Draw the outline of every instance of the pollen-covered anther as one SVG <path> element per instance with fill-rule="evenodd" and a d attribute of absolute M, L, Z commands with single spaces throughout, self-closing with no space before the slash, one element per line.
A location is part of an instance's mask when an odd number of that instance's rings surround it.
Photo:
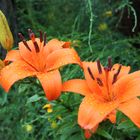
<path fill-rule="evenodd" d="M 100 60 L 97 60 L 97 66 L 99 74 L 102 74 L 102 69 L 101 65 Z"/>
<path fill-rule="evenodd" d="M 99 86 L 103 86 L 103 83 L 100 78 L 96 78 L 97 82 Z"/>
<path fill-rule="evenodd" d="M 21 40 L 25 46 L 30 52 L 31 50 L 26 41 L 24 37 L 21 33 L 18 33 L 18 35 Z"/>
<path fill-rule="evenodd" d="M 117 80 L 117 78 L 121 70 L 122 66 L 123 65 L 120 65 L 117 71 L 114 75 L 112 83 L 113 85 Z"/>
<path fill-rule="evenodd" d="M 89 74 L 94 81 L 95 79 L 92 73 L 90 68 L 88 67 L 87 69 Z"/>

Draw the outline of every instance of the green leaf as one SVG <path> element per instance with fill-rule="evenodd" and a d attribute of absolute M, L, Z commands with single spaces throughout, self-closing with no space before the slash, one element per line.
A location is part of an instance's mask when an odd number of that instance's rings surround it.
<path fill-rule="evenodd" d="M 30 103 L 35 102 L 41 99 L 41 96 L 40 98 L 37 94 L 31 97 L 27 100 L 27 104 Z"/>
<path fill-rule="evenodd" d="M 134 127 L 134 125 L 130 120 L 126 120 L 128 121 L 125 121 L 121 123 L 117 126 L 117 129 L 128 129 Z"/>
<path fill-rule="evenodd" d="M 99 127 L 96 133 L 99 135 L 112 140 L 113 139 L 111 135 L 106 131 L 100 128 Z"/>

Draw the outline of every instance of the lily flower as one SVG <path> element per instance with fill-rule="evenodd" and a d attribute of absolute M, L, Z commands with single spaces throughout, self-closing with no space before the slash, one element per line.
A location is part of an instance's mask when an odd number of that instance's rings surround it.
<path fill-rule="evenodd" d="M 73 63 L 75 64 L 79 64 L 80 66 L 80 59 L 78 55 L 74 49 L 70 47 L 70 43 L 57 40 L 58 39 L 53 39 L 48 42 L 46 40 L 46 33 L 43 34 L 40 30 L 40 38 L 36 38 L 34 33 L 29 29 L 29 36 L 31 40 L 27 41 L 26 41 L 24 37 L 20 32 L 19 35 L 20 39 L 22 40 L 19 44 L 19 50 L 15 50 L 9 51 L 6 58 L 5 57 L 5 62 L 10 61 L 11 61 L 11 64 L 2 69 L 1 74 L 1 84 L 7 93 L 8 92 L 11 86 L 17 81 L 24 78 L 31 76 L 36 76 L 39 80 L 42 85 L 43 88 L 47 98 L 49 100 L 57 99 L 59 96 L 61 92 L 62 82 L 60 73 L 58 69 L 59 68 L 64 65 Z"/>
<path fill-rule="evenodd" d="M 125 114 L 127 116 L 133 121 L 136 126 L 140 128 L 140 100 L 136 97 L 140 96 L 140 71 L 132 72 L 134 73 L 128 74 L 131 68 L 128 66 L 123 66 L 120 64 L 116 64 L 112 66 L 111 58 L 109 58 L 108 61 L 108 65 L 107 67 L 103 67 L 100 62 L 99 60 L 95 62 L 83 62 L 83 67 L 85 76 L 85 80 L 79 79 L 75 79 L 67 81 L 68 82 L 63 83 L 63 90 L 61 91 L 68 91 L 78 93 L 84 96 L 85 96 L 79 108 L 78 117 L 78 122 L 81 127 L 85 129 L 87 134 L 87 130 L 90 130 L 90 132 L 95 132 L 100 122 L 101 122 L 106 119 L 108 119 L 113 123 L 115 123 L 116 119 L 116 113 L 118 110 Z"/>

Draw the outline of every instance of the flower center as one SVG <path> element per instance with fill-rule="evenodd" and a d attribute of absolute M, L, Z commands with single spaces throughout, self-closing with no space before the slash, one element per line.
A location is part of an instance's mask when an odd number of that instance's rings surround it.
<path fill-rule="evenodd" d="M 98 74 L 97 73 L 94 77 L 94 75 L 89 67 L 87 69 L 90 76 L 96 83 L 101 92 L 102 93 L 98 93 L 98 94 L 102 94 L 105 101 L 111 101 L 116 99 L 116 97 L 114 93 L 113 92 L 113 85 L 117 80 L 117 78 L 121 70 L 122 66 L 120 65 L 117 70 L 115 74 L 112 68 L 112 61 L 110 56 L 108 59 L 108 66 L 106 67 L 102 67 L 100 61 L 101 60 L 97 60 L 97 64 Z M 113 76 L 112 78 L 112 74 L 113 72 Z"/>

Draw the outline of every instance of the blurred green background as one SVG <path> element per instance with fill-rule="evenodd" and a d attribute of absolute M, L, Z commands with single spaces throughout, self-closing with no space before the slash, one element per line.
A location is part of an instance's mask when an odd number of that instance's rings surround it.
<path fill-rule="evenodd" d="M 30 28 L 38 35 L 38 30 L 46 31 L 48 40 L 52 38 L 58 38 L 65 41 L 70 41 L 72 45 L 77 51 L 83 61 L 93 61 L 99 58 L 103 64 L 106 65 L 108 56 L 112 57 L 114 63 L 120 63 L 131 66 L 132 71 L 140 69 L 140 21 L 140 0 L 70 0 L 0 0 L 0 9 L 3 11 L 7 18 L 13 34 L 15 42 L 14 47 L 17 47 L 19 40 L 16 33 L 21 32 L 28 39 L 27 29 Z M 33 78 L 28 78 L 16 83 L 8 94 L 1 89 L 0 92 L 0 140 L 85 140 L 84 136 L 84 132 L 77 123 L 77 114 L 79 105 L 83 97 L 79 95 L 75 95 L 72 93 L 63 93 L 58 100 L 51 102 L 47 101 L 41 86 L 37 79 Z M 140 130 L 127 118 L 118 111 L 116 124 L 112 124 L 108 121 L 102 123 L 96 133 L 90 138 L 96 140 L 107 140 L 111 139 L 114 140 L 140 140 Z M 63 75 L 63 81 L 74 78 L 83 77 L 83 73 L 78 66 L 70 65 L 60 69 L 60 70 Z M 43 109 L 44 104 L 51 104 L 51 112 L 47 108 Z M 0 54 L 3 59 L 6 53 L 1 49 Z M 121 120 L 125 117 L 125 121 Z"/>

